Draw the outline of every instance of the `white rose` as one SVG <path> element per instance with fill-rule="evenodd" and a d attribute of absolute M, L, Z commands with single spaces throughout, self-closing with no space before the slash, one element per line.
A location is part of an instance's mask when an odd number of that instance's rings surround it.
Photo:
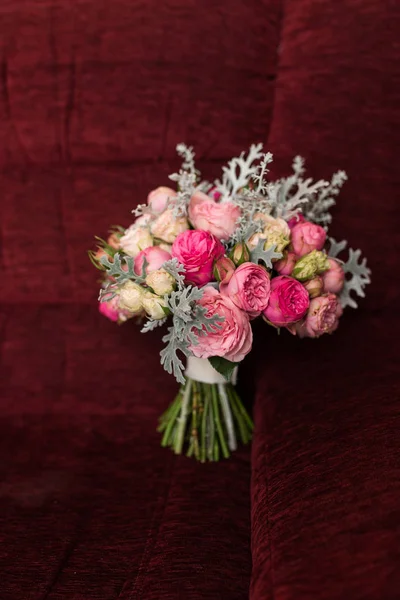
<path fill-rule="evenodd" d="M 173 213 L 173 209 L 166 209 L 151 225 L 151 231 L 153 236 L 168 243 L 173 243 L 178 235 L 189 228 L 189 224 L 185 216 L 175 217 Z"/>
<path fill-rule="evenodd" d="M 268 234 L 273 232 L 280 233 L 285 237 L 290 238 L 290 229 L 287 223 L 284 219 L 280 218 L 275 218 L 270 215 L 262 215 L 262 220 L 265 225 L 264 229 L 264 233 Z"/>
<path fill-rule="evenodd" d="M 154 320 L 159 320 L 165 318 L 166 315 L 162 307 L 166 308 L 166 304 L 164 299 L 150 292 L 146 292 L 143 297 L 143 307 L 149 317 Z"/>
<path fill-rule="evenodd" d="M 172 275 L 168 273 L 163 269 L 159 269 L 152 272 L 146 277 L 146 284 L 154 290 L 155 294 L 162 296 L 171 293 L 175 286 L 175 279 Z"/>
<path fill-rule="evenodd" d="M 122 309 L 126 309 L 133 313 L 138 313 L 142 311 L 143 307 L 143 299 L 145 291 L 141 286 L 131 281 L 126 281 L 121 287 L 119 291 L 119 307 Z"/>
<path fill-rule="evenodd" d="M 134 258 L 143 250 L 153 245 L 153 239 L 148 228 L 144 227 L 138 227 L 134 224 L 128 228 L 125 232 L 125 234 L 121 237 L 120 242 L 121 249 L 128 255 Z"/>

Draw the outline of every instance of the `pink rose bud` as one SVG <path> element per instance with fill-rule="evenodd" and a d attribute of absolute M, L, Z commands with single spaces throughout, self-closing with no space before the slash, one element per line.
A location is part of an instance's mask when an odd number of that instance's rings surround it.
<path fill-rule="evenodd" d="M 168 187 L 160 186 L 154 190 L 149 193 L 147 200 L 148 205 L 151 207 L 153 213 L 160 214 L 167 208 L 169 200 L 174 198 L 178 195 L 174 190 Z"/>
<path fill-rule="evenodd" d="M 134 270 L 137 275 L 142 275 L 144 263 L 146 259 L 146 267 L 145 271 L 147 275 L 153 271 L 157 270 L 167 261 L 171 259 L 171 254 L 157 246 L 152 246 L 140 252 L 135 259 L 134 264 Z"/>
<path fill-rule="evenodd" d="M 120 248 L 120 237 L 122 236 L 118 236 L 116 233 L 112 233 L 108 238 L 107 241 L 108 245 L 117 250 Z"/>
<path fill-rule="evenodd" d="M 299 321 L 306 313 L 310 304 L 308 292 L 300 282 L 288 276 L 279 276 L 271 280 L 271 294 L 267 308 L 263 312 L 264 317 L 271 323 L 277 327 L 283 327 Z"/>
<path fill-rule="evenodd" d="M 306 290 L 308 291 L 310 298 L 314 298 L 321 295 L 322 292 L 324 287 L 323 284 L 322 278 L 320 276 L 316 276 L 316 277 L 305 282 L 303 284 Z"/>
<path fill-rule="evenodd" d="M 116 296 L 109 301 L 99 302 L 99 312 L 112 321 L 121 323 L 127 320 L 131 316 L 130 312 L 119 307 L 119 298 L 120 297 Z"/>
<path fill-rule="evenodd" d="M 239 266 L 244 263 L 249 261 L 250 257 L 250 253 L 248 248 L 246 244 L 242 242 L 236 244 L 230 253 L 229 256 L 235 265 Z"/>
<path fill-rule="evenodd" d="M 294 267 L 297 261 L 296 255 L 292 252 L 285 252 L 283 258 L 282 258 L 274 263 L 274 269 L 281 275 L 291 275 Z"/>
<path fill-rule="evenodd" d="M 189 219 L 195 229 L 202 230 L 211 233 L 217 238 L 227 240 L 231 237 L 237 227 L 237 223 L 240 216 L 240 208 L 231 202 L 225 202 L 219 203 L 214 200 L 203 192 L 196 192 L 192 197 L 189 204 Z"/>
<path fill-rule="evenodd" d="M 287 223 L 290 229 L 293 229 L 295 225 L 299 224 L 297 223 L 305 222 L 305 218 L 303 214 L 302 213 L 298 213 L 298 214 L 291 218 Z"/>
<path fill-rule="evenodd" d="M 325 333 L 332 333 L 337 329 L 339 322 L 339 318 L 343 311 L 337 296 L 333 294 L 327 294 L 313 299 L 312 298 L 310 305 L 304 324 L 297 332 L 300 337 L 308 337 L 315 338 L 320 336 Z"/>
<path fill-rule="evenodd" d="M 232 362 L 240 362 L 250 352 L 252 345 L 252 330 L 248 315 L 237 307 L 229 297 L 223 295 L 210 286 L 205 286 L 203 297 L 199 300 L 199 304 L 207 309 L 206 316 L 210 317 L 216 315 L 225 318 L 218 324 L 221 326 L 213 331 L 208 332 L 202 331 L 197 334 L 196 332 L 198 344 L 190 347 L 191 352 L 198 358 L 207 358 L 215 356 L 221 356 Z"/>
<path fill-rule="evenodd" d="M 109 301 L 99 302 L 99 312 L 113 322 L 117 322 L 119 317 L 118 297 L 116 296 Z"/>
<path fill-rule="evenodd" d="M 223 295 L 227 295 L 234 303 L 239 308 L 248 313 L 251 318 L 259 316 L 263 310 L 267 307 L 270 296 L 271 286 L 270 278 L 265 268 L 259 265 L 247 262 L 238 267 L 231 277 L 228 283 L 221 282 L 220 290 Z"/>
<path fill-rule="evenodd" d="M 294 226 L 291 232 L 291 241 L 294 253 L 301 257 L 309 253 L 314 250 L 322 250 L 326 240 L 326 232 L 321 226 L 305 221 L 303 221 Z"/>
<path fill-rule="evenodd" d="M 343 269 L 339 262 L 332 258 L 328 258 L 329 269 L 322 274 L 323 287 L 324 291 L 330 293 L 339 294 L 342 290 L 344 285 L 345 279 L 345 274 Z"/>
<path fill-rule="evenodd" d="M 224 283 L 228 283 L 233 274 L 235 270 L 235 265 L 230 258 L 226 257 L 227 256 L 223 256 L 216 261 L 215 261 L 213 269 L 213 274 L 215 279 L 219 282 Z"/>
<path fill-rule="evenodd" d="M 214 236 L 208 232 L 199 230 L 187 230 L 177 236 L 172 247 L 172 256 L 177 259 L 185 268 L 185 278 L 187 282 L 199 286 L 209 283 L 213 278 L 213 262 L 225 254 L 225 249 L 221 242 Z"/>

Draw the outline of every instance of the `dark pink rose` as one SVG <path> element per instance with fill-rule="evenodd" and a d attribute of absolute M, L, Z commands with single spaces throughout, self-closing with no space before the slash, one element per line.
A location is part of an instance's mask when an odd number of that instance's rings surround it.
<path fill-rule="evenodd" d="M 185 277 L 187 282 L 200 286 L 210 282 L 213 278 L 213 262 L 225 254 L 225 249 L 221 242 L 214 236 L 208 232 L 199 230 L 187 230 L 177 236 L 172 247 L 172 256 L 176 258 L 185 268 Z"/>
<path fill-rule="evenodd" d="M 291 243 L 295 254 L 300 257 L 304 256 L 314 250 L 322 250 L 326 240 L 326 232 L 321 226 L 305 221 L 303 221 L 294 226 L 291 232 Z"/>
<path fill-rule="evenodd" d="M 151 246 L 140 252 L 136 257 L 134 263 L 134 269 L 136 274 L 141 275 L 143 270 L 144 261 L 147 260 L 146 271 L 146 275 L 154 271 L 159 269 L 163 263 L 171 259 L 171 254 L 157 246 Z"/>
<path fill-rule="evenodd" d="M 223 296 L 211 286 L 204 287 L 204 293 L 199 303 L 207 309 L 207 316 L 219 315 L 225 319 L 220 322 L 221 328 L 211 332 L 202 331 L 197 337 L 198 345 L 192 345 L 190 349 L 195 357 L 202 358 L 207 358 L 215 356 L 221 356 L 233 362 L 240 362 L 248 353 L 251 350 L 253 337 L 248 315 L 237 307 L 227 296 Z"/>
<path fill-rule="evenodd" d="M 325 292 L 331 293 L 338 294 L 342 291 L 344 285 L 345 279 L 345 274 L 343 269 L 339 262 L 332 258 L 328 258 L 329 265 L 329 269 L 321 275 Z"/>
<path fill-rule="evenodd" d="M 234 272 L 230 278 L 228 283 L 221 282 L 220 290 L 223 295 L 227 295 L 234 303 L 239 308 L 248 313 L 250 317 L 255 318 L 267 307 L 270 296 L 270 286 L 271 288 L 270 278 L 267 272 L 262 266 L 247 262 L 239 266 Z"/>
<path fill-rule="evenodd" d="M 298 213 L 298 214 L 292 217 L 287 223 L 290 229 L 293 229 L 295 225 L 296 225 L 301 222 L 305 222 L 305 218 L 302 213 Z"/>
<path fill-rule="evenodd" d="M 310 304 L 309 294 L 302 284 L 296 280 L 288 276 L 279 276 L 271 280 L 271 294 L 267 308 L 263 311 L 264 317 L 275 326 L 280 327 L 287 326 L 300 320 L 306 313 Z"/>

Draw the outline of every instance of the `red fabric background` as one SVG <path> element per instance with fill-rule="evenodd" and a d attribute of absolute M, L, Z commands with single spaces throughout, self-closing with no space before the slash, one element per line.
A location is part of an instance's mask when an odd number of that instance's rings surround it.
<path fill-rule="evenodd" d="M 393 281 L 398 239 L 396 127 L 399 123 L 398 12 L 394 2 L 308 0 L 152 1 L 48 0 L 4 0 L 0 5 L 1 57 L 0 135 L 1 257 L 3 292 L 0 302 L 1 357 L 0 490 L 0 597 L 5 600 L 72 599 L 245 599 L 257 600 L 342 599 L 394 599 L 398 597 L 398 502 L 399 498 L 398 399 L 394 345 L 398 331 L 398 288 Z M 252 450 L 243 449 L 229 462 L 204 467 L 160 449 L 154 422 L 173 396 L 175 383 L 158 365 L 159 333 L 142 336 L 134 326 L 116 327 L 96 313 L 96 275 L 84 255 L 93 233 L 105 233 L 110 223 L 128 224 L 131 208 L 178 166 L 173 151 L 178 140 L 195 144 L 203 172 L 212 178 L 226 159 L 260 138 L 275 155 L 275 173 L 287 172 L 294 153 L 306 156 L 313 175 L 328 176 L 337 168 L 346 168 L 350 178 L 339 201 L 332 233 L 366 250 L 373 272 L 373 284 L 359 311 L 346 313 L 340 330 L 328 340 L 300 341 L 256 328 L 257 365 L 246 360 L 241 372 L 241 391 L 255 397 L 256 435 Z"/>

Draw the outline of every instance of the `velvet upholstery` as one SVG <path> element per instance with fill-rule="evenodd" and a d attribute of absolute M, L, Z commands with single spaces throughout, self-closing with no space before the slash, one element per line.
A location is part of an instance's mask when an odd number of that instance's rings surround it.
<path fill-rule="evenodd" d="M 0 598 L 6 600 L 72 599 L 209 600 L 270 600 L 398 599 L 398 504 L 399 498 L 398 387 L 394 347 L 399 332 L 397 312 L 398 290 L 392 275 L 399 249 L 395 126 L 399 124 L 398 9 L 392 1 L 355 0 L 333 3 L 328 0 L 242 0 L 202 1 L 3 0 L 0 4 L 1 58 L 0 132 L 0 260 L 3 288 L 0 304 L 1 358 L 0 399 Z M 85 255 L 94 233 L 105 234 L 110 223 L 129 224 L 130 210 L 179 165 L 173 148 L 180 140 L 195 145 L 203 174 L 212 178 L 226 159 L 259 139 L 275 154 L 273 174 L 286 173 L 296 152 L 306 157 L 311 174 L 326 176 L 341 167 L 350 175 L 336 210 L 332 234 L 364 249 L 373 270 L 373 283 L 358 312 L 347 311 L 337 334 L 317 341 L 278 337 L 260 323 L 255 334 L 256 363 L 246 359 L 240 374 L 240 389 L 254 404 L 256 431 L 252 448 L 243 448 L 228 462 L 202 466 L 160 448 L 155 420 L 172 398 L 177 384 L 159 367 L 160 332 L 144 335 L 131 323 L 119 328 L 98 315 L 96 307 L 96 275 Z"/>

